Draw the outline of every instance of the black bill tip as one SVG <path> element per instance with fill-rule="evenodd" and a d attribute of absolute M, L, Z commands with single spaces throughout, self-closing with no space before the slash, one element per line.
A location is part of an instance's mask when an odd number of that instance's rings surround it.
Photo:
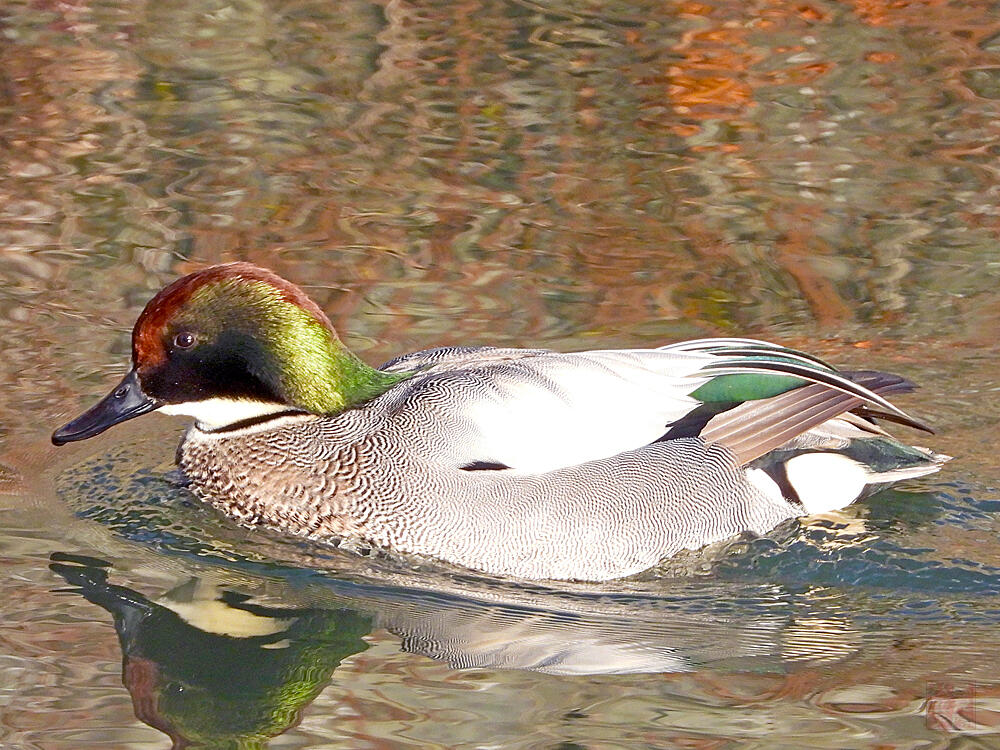
<path fill-rule="evenodd" d="M 98 435 L 114 425 L 152 411 L 160 406 L 160 402 L 147 395 L 142 389 L 136 372 L 133 368 L 123 379 L 120 384 L 96 404 L 81 415 L 54 431 L 51 438 L 53 444 L 59 446 Z"/>

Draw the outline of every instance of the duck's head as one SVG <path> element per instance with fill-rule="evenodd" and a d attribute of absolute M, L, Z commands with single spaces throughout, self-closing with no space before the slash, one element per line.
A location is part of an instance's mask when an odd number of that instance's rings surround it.
<path fill-rule="evenodd" d="M 245 262 L 212 266 L 179 279 L 160 291 L 141 312 L 132 333 L 132 368 L 117 387 L 84 414 L 53 432 L 52 441 L 57 445 L 94 436 L 114 425 L 157 409 L 165 413 L 193 415 L 203 429 L 215 428 L 284 411 L 332 414 L 372 398 L 393 385 L 400 378 L 368 367 L 342 345 L 327 316 L 301 289 L 269 271 Z"/>

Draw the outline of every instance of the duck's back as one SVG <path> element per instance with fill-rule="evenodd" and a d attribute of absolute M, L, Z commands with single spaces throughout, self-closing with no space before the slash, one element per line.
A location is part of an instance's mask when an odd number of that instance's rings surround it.
<path fill-rule="evenodd" d="M 687 394 L 698 385 L 690 377 L 712 358 L 655 349 L 560 353 L 541 350 L 497 349 L 485 347 L 433 349 L 393 360 L 381 367 L 393 372 L 411 372 L 415 375 L 392 392 L 386 407 L 398 422 L 413 421 L 420 429 L 408 430 L 408 442 L 427 440 L 420 448 L 444 464 L 504 467 L 519 473 L 541 473 L 615 455 L 654 442 L 665 434 L 669 426 L 699 404 Z"/>

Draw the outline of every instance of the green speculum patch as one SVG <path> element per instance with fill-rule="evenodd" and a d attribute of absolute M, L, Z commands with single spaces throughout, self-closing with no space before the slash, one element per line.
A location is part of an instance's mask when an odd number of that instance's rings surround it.
<path fill-rule="evenodd" d="M 776 374 L 758 373 L 742 373 L 717 376 L 704 384 L 689 395 L 705 403 L 730 402 L 740 402 L 770 398 L 807 384 L 807 381 L 800 378 Z"/>

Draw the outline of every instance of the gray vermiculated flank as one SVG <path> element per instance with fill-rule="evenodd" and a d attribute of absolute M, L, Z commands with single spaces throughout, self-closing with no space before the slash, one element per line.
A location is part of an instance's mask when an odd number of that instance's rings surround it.
<path fill-rule="evenodd" d="M 729 449 L 693 438 L 641 445 L 613 456 L 536 474 L 513 471 L 463 471 L 470 460 L 489 461 L 495 457 L 475 453 L 481 427 L 450 406 L 487 393 L 505 378 L 537 378 L 539 387 L 551 387 L 543 375 L 517 361 L 539 352 L 462 348 L 420 352 L 385 363 L 385 369 L 420 373 L 369 403 L 332 417 L 302 415 L 231 432 L 207 433 L 192 427 L 179 450 L 180 463 L 197 492 L 218 508 L 241 521 L 317 538 L 352 537 L 404 552 L 431 556 L 490 573 L 533 578 L 602 580 L 637 573 L 684 548 L 693 548 L 749 530 L 761 533 L 802 512 L 787 501 L 768 497 L 750 484 Z"/>

